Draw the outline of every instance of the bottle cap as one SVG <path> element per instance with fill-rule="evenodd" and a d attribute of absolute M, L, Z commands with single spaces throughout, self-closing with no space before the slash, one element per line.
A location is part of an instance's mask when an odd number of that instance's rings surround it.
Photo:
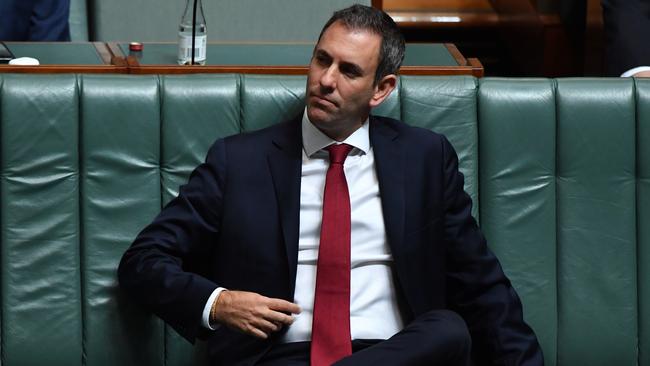
<path fill-rule="evenodd" d="M 129 46 L 129 50 L 132 51 L 142 51 L 144 46 L 141 42 L 130 42 Z"/>

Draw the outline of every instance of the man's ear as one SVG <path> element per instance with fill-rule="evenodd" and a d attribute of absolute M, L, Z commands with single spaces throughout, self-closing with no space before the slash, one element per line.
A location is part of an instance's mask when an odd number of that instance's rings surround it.
<path fill-rule="evenodd" d="M 369 104 L 372 109 L 380 104 L 389 96 L 393 89 L 395 89 L 397 82 L 397 76 L 394 74 L 390 74 L 385 76 L 379 81 L 375 87 L 374 93 Z"/>

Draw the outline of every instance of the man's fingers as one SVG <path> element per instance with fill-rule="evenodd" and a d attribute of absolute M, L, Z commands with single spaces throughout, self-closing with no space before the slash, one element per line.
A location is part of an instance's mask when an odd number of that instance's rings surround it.
<path fill-rule="evenodd" d="M 650 77 L 650 70 L 646 70 L 637 73 L 632 76 L 636 77 Z"/>
<path fill-rule="evenodd" d="M 270 333 L 278 331 L 281 327 L 273 322 L 262 319 L 258 319 L 255 324 L 249 324 L 246 328 L 245 326 L 244 332 L 248 333 L 259 338 L 266 339 Z"/>
<path fill-rule="evenodd" d="M 272 322 L 264 319 L 259 319 L 255 325 L 256 328 L 261 330 L 262 331 L 267 334 L 278 331 L 281 327 Z"/>
<path fill-rule="evenodd" d="M 294 314 L 299 314 L 301 311 L 300 307 L 296 304 L 285 300 L 280 299 L 270 298 L 268 305 L 270 309 L 277 311 Z"/>
<path fill-rule="evenodd" d="M 271 310 L 265 316 L 266 319 L 276 324 L 285 325 L 290 325 L 293 323 L 294 319 L 293 317 L 284 313 Z"/>
<path fill-rule="evenodd" d="M 223 291 L 215 303 L 216 308 L 214 319 L 242 332 L 259 338 L 266 339 L 270 333 L 279 331 L 282 327 L 293 323 L 293 318 L 290 314 L 300 313 L 300 309 L 298 305 L 281 299 L 269 298 L 255 293 L 232 290 L 234 291 Z"/>
<path fill-rule="evenodd" d="M 248 329 L 248 333 L 256 337 L 263 339 L 267 339 L 268 337 L 267 333 L 266 333 L 259 329 L 252 327 Z"/>

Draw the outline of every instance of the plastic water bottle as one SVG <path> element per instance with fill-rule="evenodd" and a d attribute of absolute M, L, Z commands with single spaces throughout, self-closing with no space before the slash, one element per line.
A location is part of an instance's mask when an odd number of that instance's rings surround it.
<path fill-rule="evenodd" d="M 194 62 L 196 64 L 204 65 L 206 61 L 207 41 L 207 29 L 201 0 L 187 0 L 184 12 L 179 27 L 178 56 L 178 65 L 189 65 L 192 61 L 192 51 L 194 51 Z M 192 30 L 196 26 L 194 50 L 192 50 Z M 192 20 L 195 11 L 195 24 Z M 195 8 L 196 1 L 196 10 Z"/>

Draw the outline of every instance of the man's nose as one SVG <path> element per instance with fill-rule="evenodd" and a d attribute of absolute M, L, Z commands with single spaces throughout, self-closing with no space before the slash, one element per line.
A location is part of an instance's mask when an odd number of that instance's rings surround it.
<path fill-rule="evenodd" d="M 336 82 L 337 72 L 335 67 L 332 65 L 324 70 L 321 76 L 320 81 L 321 88 L 329 92 L 333 91 L 336 87 Z"/>

